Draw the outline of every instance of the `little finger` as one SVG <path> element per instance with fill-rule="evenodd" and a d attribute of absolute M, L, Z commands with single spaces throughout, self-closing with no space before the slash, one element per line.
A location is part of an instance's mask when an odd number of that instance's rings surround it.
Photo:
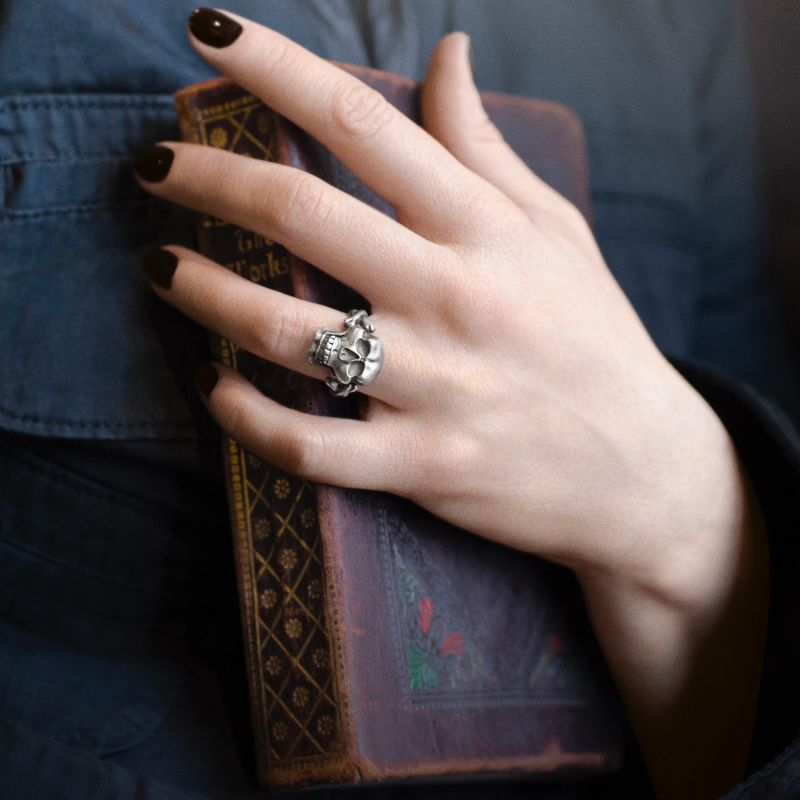
<path fill-rule="evenodd" d="M 397 483 L 397 476 L 402 469 L 392 445 L 391 427 L 384 422 L 356 420 L 312 415 L 288 408 L 263 395 L 237 372 L 218 363 L 203 363 L 196 370 L 195 377 L 208 409 L 226 433 L 239 442 L 244 448 L 286 471 L 312 481 L 353 488 L 391 491 Z"/>

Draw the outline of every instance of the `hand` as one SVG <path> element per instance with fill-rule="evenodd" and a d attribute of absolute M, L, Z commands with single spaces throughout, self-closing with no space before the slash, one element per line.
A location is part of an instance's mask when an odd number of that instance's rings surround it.
<path fill-rule="evenodd" d="M 670 441 L 678 411 L 704 412 L 701 404 L 658 352 L 606 267 L 583 218 L 576 209 L 532 174 L 502 141 L 485 116 L 469 72 L 466 35 L 454 34 L 443 40 L 433 56 L 421 101 L 426 132 L 352 77 L 271 30 L 233 16 L 242 29 L 233 43 L 219 49 L 190 37 L 197 50 L 214 65 L 323 142 L 362 179 L 398 210 L 397 223 L 309 174 L 192 144 L 169 143 L 175 159 L 162 181 L 143 183 L 147 190 L 273 238 L 363 294 L 372 305 L 372 319 L 387 351 L 382 373 L 363 393 L 368 396 L 363 421 L 313 417 L 279 407 L 222 364 L 208 408 L 226 431 L 253 452 L 287 470 L 316 481 L 389 491 L 409 498 L 451 522 L 500 542 L 574 565 L 619 563 L 646 525 L 642 513 L 630 514 L 638 502 L 655 518 L 664 470 L 679 455 Z M 200 322 L 264 358 L 321 379 L 328 370 L 307 363 L 306 351 L 317 327 L 341 328 L 344 310 L 315 305 L 259 287 L 192 252 L 171 247 L 179 260 L 169 289 L 153 286 L 160 296 Z"/>
<path fill-rule="evenodd" d="M 233 15 L 194 14 L 192 44 L 209 62 L 321 141 L 398 212 L 396 222 L 309 174 L 206 147 L 174 142 L 138 161 L 138 170 L 147 190 L 272 238 L 366 296 L 385 351 L 384 371 L 363 392 L 367 398 L 362 420 L 315 417 L 281 407 L 222 364 L 206 405 L 223 428 L 249 450 L 289 471 L 313 480 L 402 494 L 466 530 L 573 567 L 606 617 L 594 621 L 627 699 L 660 715 L 662 701 L 681 689 L 664 680 L 653 711 L 647 681 L 665 662 L 638 664 L 625 649 L 653 634 L 635 613 L 616 653 L 612 620 L 626 614 L 617 601 L 629 588 L 663 608 L 703 612 L 691 638 L 710 629 L 738 581 L 748 505 L 746 487 L 732 444 L 715 414 L 659 353 L 606 266 L 585 221 L 575 208 L 531 173 L 502 140 L 484 113 L 467 64 L 468 37 L 457 32 L 443 39 L 432 56 L 422 95 L 423 128 L 414 124 L 362 83 L 275 32 Z M 178 264 L 167 286 L 153 285 L 163 299 L 257 355 L 308 375 L 324 379 L 328 370 L 307 363 L 306 350 L 318 327 L 340 328 L 345 309 L 330 309 L 259 287 L 187 249 L 171 247 Z M 692 651 L 681 637 L 665 656 L 676 676 Z"/>

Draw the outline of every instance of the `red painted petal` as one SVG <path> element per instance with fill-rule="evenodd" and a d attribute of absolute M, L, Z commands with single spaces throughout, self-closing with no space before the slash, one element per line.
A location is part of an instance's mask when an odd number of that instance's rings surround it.
<path fill-rule="evenodd" d="M 422 631 L 425 635 L 429 632 L 433 613 L 433 603 L 431 598 L 421 598 L 419 602 L 419 623 Z"/>
<path fill-rule="evenodd" d="M 464 649 L 464 643 L 463 636 L 459 633 L 452 633 L 445 638 L 440 648 L 443 653 L 458 655 L 463 655 Z"/>

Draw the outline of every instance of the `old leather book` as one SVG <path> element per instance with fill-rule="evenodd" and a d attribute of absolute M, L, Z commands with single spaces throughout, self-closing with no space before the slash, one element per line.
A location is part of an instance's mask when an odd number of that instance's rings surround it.
<path fill-rule="evenodd" d="M 575 582 L 565 570 L 493 544 L 452 527 L 394 496 L 310 484 L 283 472 L 226 438 L 223 446 L 240 596 L 259 780 L 272 787 L 389 781 L 514 776 L 536 778 L 613 770 L 621 760 L 622 725 L 618 702 L 590 631 Z M 240 88 L 221 78 L 187 88 L 175 96 L 184 139 L 309 170 L 390 214 L 391 210 L 318 143 Z M 589 215 L 585 146 L 580 123 L 572 113 L 555 103 L 484 93 L 486 107 L 517 152 L 541 175 Z M 205 216 L 198 223 L 198 249 L 252 281 L 347 311 L 367 305 L 350 290 L 264 237 Z M 357 415 L 356 398 L 332 399 L 324 385 L 266 363 L 211 332 L 213 354 L 281 402 L 317 414 Z M 393 74 L 342 65 L 379 90 L 407 115 L 415 116 L 417 84 Z M 435 331 L 431 331 L 431 357 L 435 357 Z"/>

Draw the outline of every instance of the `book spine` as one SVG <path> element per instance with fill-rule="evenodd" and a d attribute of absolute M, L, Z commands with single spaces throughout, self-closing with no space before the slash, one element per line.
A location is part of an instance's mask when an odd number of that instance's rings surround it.
<path fill-rule="evenodd" d="M 357 778 L 349 751 L 349 725 L 345 700 L 342 655 L 336 646 L 340 639 L 336 617 L 331 565 L 326 562 L 315 487 L 272 466 L 230 437 L 223 437 L 223 456 L 232 531 L 259 778 L 263 785 L 275 788 L 325 782 L 352 782 Z M 288 131 L 283 119 L 241 89 L 213 82 L 177 94 L 176 103 L 183 139 L 273 161 L 286 161 L 289 152 Z M 281 246 L 257 234 L 207 215 L 198 220 L 198 249 L 207 256 L 257 284 L 294 295 L 299 272 L 306 268 Z M 223 363 L 239 371 L 259 389 L 284 404 L 305 409 L 319 407 L 307 378 L 259 359 L 218 334 L 209 331 L 212 354 Z"/>

